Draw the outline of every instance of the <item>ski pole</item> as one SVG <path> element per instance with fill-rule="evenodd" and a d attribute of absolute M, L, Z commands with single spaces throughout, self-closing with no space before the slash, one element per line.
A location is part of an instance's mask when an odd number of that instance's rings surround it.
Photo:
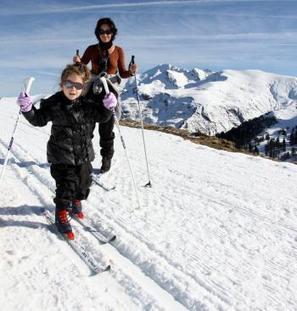
<path fill-rule="evenodd" d="M 83 66 L 81 62 L 82 61 L 78 61 L 74 63 L 76 64 L 75 65 L 79 67 L 80 70 L 82 70 Z M 76 57 L 77 55 L 80 59 L 79 50 L 80 49 L 76 49 Z"/>
<path fill-rule="evenodd" d="M 79 49 L 77 49 L 76 52 L 76 56 L 80 57 L 79 53 Z M 77 65 L 78 65 L 82 64 L 79 62 L 74 63 Z"/>
<path fill-rule="evenodd" d="M 143 186 L 146 187 L 152 187 L 150 175 L 147 153 L 145 139 L 144 131 L 143 116 L 142 111 L 140 105 L 140 101 L 138 87 L 137 79 L 136 74 L 134 75 L 135 79 L 135 85 L 136 97 L 138 105 L 138 110 L 139 112 L 141 125 L 142 137 L 143 144 L 145 157 L 146 163 L 147 172 L 148 182 Z M 136 56 L 132 55 L 129 67 L 133 64 L 135 64 L 135 57 Z"/>
<path fill-rule="evenodd" d="M 137 189 L 134 176 L 130 162 L 125 142 L 120 129 L 119 121 L 116 115 L 114 107 L 112 111 L 115 120 L 116 126 L 118 130 L 121 142 L 124 150 L 128 165 L 131 175 L 135 192 L 138 205 L 138 208 L 140 208 L 140 203 Z M 102 83 L 106 94 L 108 94 L 110 93 L 108 85 L 105 77 L 101 75 L 100 79 Z"/>
<path fill-rule="evenodd" d="M 14 140 L 14 136 L 16 132 L 21 114 L 22 114 L 21 110 L 19 110 L 17 118 L 12 134 L 5 158 L 2 168 L 0 176 L 0 182 L 1 184 L 4 174 L 7 164 L 11 148 L 12 148 Z M 32 84 L 35 79 L 34 77 L 30 77 L 24 80 L 24 89 L 25 93 L 29 93 L 31 89 Z"/>

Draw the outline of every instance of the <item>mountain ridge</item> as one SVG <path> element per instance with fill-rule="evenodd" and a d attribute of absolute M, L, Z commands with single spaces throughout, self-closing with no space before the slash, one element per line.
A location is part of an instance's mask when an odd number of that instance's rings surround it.
<path fill-rule="evenodd" d="M 144 122 L 164 126 L 172 126 L 185 129 L 192 133 L 202 133 L 208 135 L 215 135 L 221 132 L 226 132 L 235 127 L 239 126 L 244 122 L 258 117 L 272 111 L 278 111 L 286 109 L 297 104 L 297 77 L 279 75 L 258 70 L 225 70 L 217 72 L 195 68 L 188 70 L 167 64 L 162 64 L 151 69 L 138 76 L 138 88 L 143 109 Z M 123 118 L 135 120 L 139 117 L 135 97 L 135 82 L 133 78 L 126 82 L 122 95 Z M 297 116 L 293 112 L 292 119 Z"/>

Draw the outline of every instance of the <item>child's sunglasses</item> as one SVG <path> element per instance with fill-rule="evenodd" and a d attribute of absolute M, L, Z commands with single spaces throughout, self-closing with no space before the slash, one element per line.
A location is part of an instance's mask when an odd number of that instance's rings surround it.
<path fill-rule="evenodd" d="M 70 80 L 66 80 L 63 85 L 68 89 L 70 89 L 74 87 L 75 88 L 78 90 L 82 90 L 84 86 L 84 84 L 83 83 L 75 82 L 74 82 Z"/>

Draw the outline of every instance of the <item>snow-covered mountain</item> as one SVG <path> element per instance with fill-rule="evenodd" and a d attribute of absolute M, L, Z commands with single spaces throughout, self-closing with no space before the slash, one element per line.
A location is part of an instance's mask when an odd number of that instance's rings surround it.
<path fill-rule="evenodd" d="M 206 71 L 199 69 L 186 70 L 169 65 L 160 65 L 138 76 L 140 98 L 144 109 L 143 113 L 145 122 L 157 124 L 163 126 L 173 126 L 187 129 L 191 132 L 200 132 L 210 135 L 226 131 L 238 126 L 243 122 L 258 117 L 271 111 L 279 112 L 288 109 L 293 113 L 292 118 L 297 117 L 297 111 L 295 107 L 297 103 L 297 79 L 293 77 L 283 76 L 256 70 L 248 70 L 244 71 L 228 70 L 217 72 Z M 122 95 L 123 102 L 124 118 L 138 119 L 137 105 L 135 105 L 135 79 L 130 79 L 125 86 L 125 90 Z"/>
<path fill-rule="evenodd" d="M 95 229 L 117 233 L 117 239 L 110 244 L 100 245 L 90 232 L 72 221 L 77 240 L 98 262 L 111 264 L 111 271 L 91 277 L 88 268 L 64 240 L 60 240 L 39 210 L 44 207 L 52 211 L 55 187 L 46 159 L 46 144 L 50 134 L 50 125 L 41 128 L 32 126 L 21 116 L 11 153 L 11 158 L 0 187 L 0 303 L 2 310 L 60 311 L 137 310 L 185 310 L 198 311 L 219 310 L 223 311 L 236 310 L 297 310 L 297 233 L 296 229 L 297 219 L 297 166 L 289 163 L 282 163 L 238 153 L 232 153 L 194 144 L 179 137 L 153 131 L 145 131 L 146 142 L 152 182 L 152 188 L 144 188 L 147 178 L 140 129 L 121 127 L 134 173 L 140 200 L 140 209 L 137 209 L 136 199 L 126 157 L 117 133 L 114 159 L 111 171 L 101 178 L 106 185 L 116 185 L 115 190 L 107 192 L 93 184 L 88 200 L 83 203 L 86 217 Z M 0 170 L 18 113 L 16 99 L 1 98 L 0 103 Z M 97 152 L 94 168 L 98 169 L 100 161 L 97 130 L 95 130 L 94 144 Z"/>

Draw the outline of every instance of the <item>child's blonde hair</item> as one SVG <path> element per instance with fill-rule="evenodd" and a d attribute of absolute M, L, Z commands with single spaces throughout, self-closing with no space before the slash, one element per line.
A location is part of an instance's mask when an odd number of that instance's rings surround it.
<path fill-rule="evenodd" d="M 70 64 L 66 66 L 62 72 L 61 77 L 60 84 L 62 85 L 67 79 L 69 75 L 74 74 L 81 76 L 82 79 L 84 83 L 88 82 L 91 78 L 91 74 L 88 68 L 85 64 Z"/>

